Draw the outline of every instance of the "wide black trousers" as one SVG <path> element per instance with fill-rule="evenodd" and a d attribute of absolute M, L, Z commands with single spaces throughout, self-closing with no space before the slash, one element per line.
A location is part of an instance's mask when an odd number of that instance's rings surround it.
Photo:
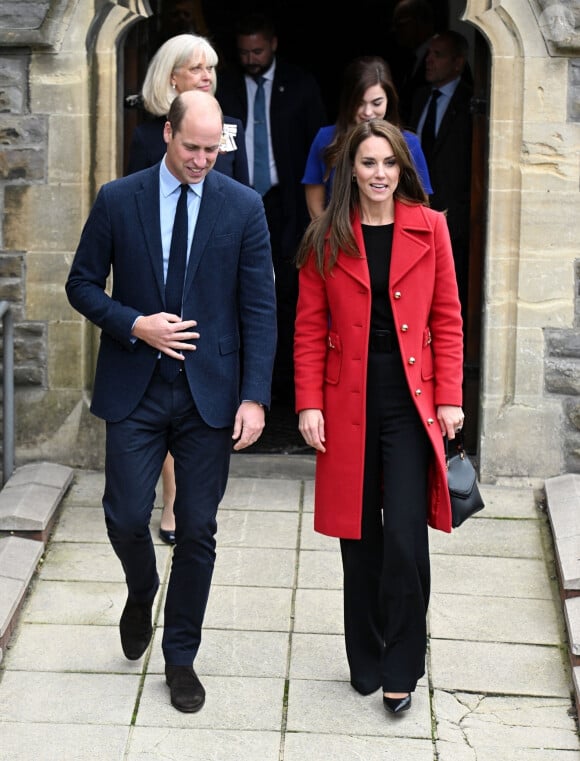
<path fill-rule="evenodd" d="M 362 533 L 360 540 L 340 539 L 344 578 L 344 609 L 345 641 L 352 686 L 363 694 L 369 694 L 381 686 L 384 692 L 412 692 L 424 673 L 427 640 L 426 617 L 430 592 L 430 569 L 427 520 L 428 476 L 431 447 L 408 388 L 399 351 L 391 353 L 369 353 Z"/>

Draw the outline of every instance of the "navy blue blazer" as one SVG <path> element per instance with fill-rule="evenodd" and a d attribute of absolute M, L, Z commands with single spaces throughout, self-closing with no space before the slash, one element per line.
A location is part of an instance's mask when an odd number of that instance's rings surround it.
<path fill-rule="evenodd" d="M 283 215 L 285 257 L 290 259 L 294 256 L 296 247 L 309 221 L 302 179 L 311 144 L 319 129 L 327 123 L 325 108 L 318 85 L 312 74 L 289 62 L 276 58 L 276 63 L 270 108 L 271 136 L 274 158 L 278 175 Z M 219 74 L 216 95 L 223 111 L 241 120 L 245 126 L 247 122 L 248 108 L 244 74 L 242 69 L 224 70 Z"/>
<path fill-rule="evenodd" d="M 130 146 L 126 174 L 130 174 L 145 168 L 152 166 L 161 160 L 165 154 L 167 147 L 162 134 L 167 117 L 157 117 L 144 122 L 136 127 L 133 133 Z M 236 150 L 218 154 L 214 168 L 246 185 L 249 185 L 249 176 L 244 127 L 240 119 L 224 116 L 224 125 L 235 125 L 237 129 L 235 140 L 237 146 Z"/>
<path fill-rule="evenodd" d="M 269 405 L 272 372 L 276 345 L 276 306 L 269 234 L 261 197 L 255 191 L 212 169 L 205 179 L 200 209 L 189 256 L 184 292 L 183 320 L 197 320 L 197 350 L 185 354 L 184 367 L 196 406 L 205 422 L 212 427 L 231 427 L 241 399 L 250 399 Z M 100 190 L 83 230 L 66 284 L 66 292 L 71 305 L 102 330 L 90 411 L 109 422 L 121 421 L 133 411 L 145 393 L 157 363 L 158 351 L 144 342 L 132 340 L 131 331 L 136 317 L 165 311 L 159 193 L 159 163 L 153 167 L 107 183 Z M 105 289 L 112 273 L 110 296 Z"/>

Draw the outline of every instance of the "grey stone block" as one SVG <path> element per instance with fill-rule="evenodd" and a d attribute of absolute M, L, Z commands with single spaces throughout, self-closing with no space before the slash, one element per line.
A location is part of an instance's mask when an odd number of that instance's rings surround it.
<path fill-rule="evenodd" d="M 547 508 L 553 535 L 555 549 L 561 576 L 562 585 L 564 590 L 580 590 L 580 474 L 566 474 L 546 480 L 545 486 L 547 501 Z"/>
<path fill-rule="evenodd" d="M 564 601 L 564 610 L 570 648 L 573 655 L 580 656 L 580 597 L 573 597 Z"/>
<path fill-rule="evenodd" d="M 9 479 L 0 493 L 0 531 L 31 531 L 42 532 L 46 529 L 72 480 L 74 472 L 72 468 L 52 463 L 38 463 L 19 467 Z"/>
<path fill-rule="evenodd" d="M 44 550 L 44 544 L 32 540 L 15 537 L 7 537 L 0 540 L 0 640 L 4 641 L 5 636 L 9 633 L 16 613 L 23 599 L 31 579 Z"/>

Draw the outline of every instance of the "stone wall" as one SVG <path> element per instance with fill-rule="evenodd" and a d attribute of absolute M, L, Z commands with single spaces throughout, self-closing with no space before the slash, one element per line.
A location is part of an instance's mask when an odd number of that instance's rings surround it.
<path fill-rule="evenodd" d="M 573 328 L 560 330 L 546 329 L 545 334 L 546 353 L 545 370 L 545 380 L 547 392 L 558 395 L 561 399 L 564 415 L 564 423 L 562 431 L 566 473 L 580 473 L 580 260 L 575 261 L 575 319 Z"/>

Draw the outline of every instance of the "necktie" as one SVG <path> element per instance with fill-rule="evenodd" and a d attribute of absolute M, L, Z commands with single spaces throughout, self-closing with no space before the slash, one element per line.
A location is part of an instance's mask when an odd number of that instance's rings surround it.
<path fill-rule="evenodd" d="M 187 196 L 188 184 L 182 184 L 180 197 L 177 204 L 173 227 L 165 289 L 166 311 L 173 314 L 181 315 L 184 283 L 186 269 L 188 230 Z M 182 361 L 174 359 L 162 353 L 160 357 L 160 373 L 169 382 L 174 381 L 183 365 Z"/>
<path fill-rule="evenodd" d="M 264 82 L 266 81 L 264 77 L 257 77 L 257 88 L 254 103 L 254 188 L 263 196 L 270 189 L 271 185 L 269 167 L 269 159 L 267 125 L 265 102 Z"/>
<path fill-rule="evenodd" d="M 442 92 L 436 89 L 432 92 L 426 116 L 421 135 L 421 145 L 428 164 L 430 163 L 433 147 L 435 140 L 436 111 L 437 107 L 437 101 Z"/>

